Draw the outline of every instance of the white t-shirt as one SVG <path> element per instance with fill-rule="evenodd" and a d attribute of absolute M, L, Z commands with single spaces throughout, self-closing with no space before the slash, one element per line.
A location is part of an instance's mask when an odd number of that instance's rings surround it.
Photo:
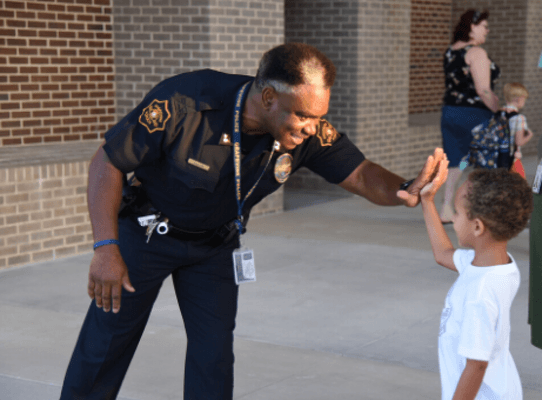
<path fill-rule="evenodd" d="M 515 137 L 517 132 L 523 129 L 528 130 L 529 129 L 527 125 L 526 117 L 522 114 L 518 114 L 508 119 L 508 121 L 510 132 L 511 139 L 515 142 Z M 518 112 L 518 108 L 512 105 L 507 105 L 502 109 L 507 112 L 514 112 L 512 111 Z M 521 152 L 518 146 L 517 152 L 518 150 L 520 154 L 515 156 L 521 157 Z"/>
<path fill-rule="evenodd" d="M 489 362 L 476 400 L 503 399 L 515 400 L 522 399 L 522 390 L 518 372 L 509 350 L 510 334 L 510 309 L 520 283 L 520 274 L 514 259 L 509 255 L 512 262 L 508 264 L 486 267 L 473 266 L 474 250 L 457 249 L 454 254 L 454 263 L 459 273 L 459 277 L 449 291 L 442 311 L 439 338 L 439 362 L 442 391 L 442 400 L 452 399 L 462 373 L 466 365 L 467 358 Z"/>
<path fill-rule="evenodd" d="M 522 114 L 519 114 L 512 117 L 508 120 L 509 124 L 510 133 L 511 135 L 515 135 L 516 133 L 522 129 L 527 130 L 529 129 L 527 125 L 526 117 Z"/>

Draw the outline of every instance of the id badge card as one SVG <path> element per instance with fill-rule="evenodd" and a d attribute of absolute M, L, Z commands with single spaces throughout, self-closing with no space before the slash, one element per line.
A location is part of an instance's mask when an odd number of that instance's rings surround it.
<path fill-rule="evenodd" d="M 533 182 L 532 191 L 536 194 L 540 194 L 540 192 L 542 181 L 542 161 L 538 166 L 536 172 L 535 178 Z"/>
<path fill-rule="evenodd" d="M 235 249 L 232 254 L 233 256 L 233 264 L 235 281 L 237 285 L 244 283 L 252 282 L 256 281 L 255 267 L 254 260 L 254 254 L 252 249 L 242 248 L 244 249 Z"/>

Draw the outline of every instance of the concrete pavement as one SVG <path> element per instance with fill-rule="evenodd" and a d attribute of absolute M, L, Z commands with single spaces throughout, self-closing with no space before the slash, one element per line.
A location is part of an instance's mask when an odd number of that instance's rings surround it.
<path fill-rule="evenodd" d="M 360 198 L 350 197 L 323 202 L 318 198 L 300 194 L 296 198 L 298 208 L 278 214 L 258 217 L 248 223 L 247 245 L 255 249 L 257 282 L 241 286 L 235 344 L 235 400 L 318 399 L 440 399 L 437 346 L 440 315 L 446 293 L 457 276 L 434 262 L 420 208 L 378 207 Z M 0 400 L 46 400 L 58 398 L 64 373 L 89 302 L 86 292 L 86 282 L 91 253 L 69 258 L 0 271 Z M 185 337 L 171 282 L 166 281 L 155 306 L 142 340 L 124 383 L 119 399 L 142 400 L 181 399 Z M 522 279 L 512 310 L 511 351 L 518 368 L 527 400 L 542 399 L 542 351 L 531 345 L 527 314 L 528 276 L 528 229 L 510 243 L 509 249 L 518 263 Z M 447 230 L 456 244 L 452 226 L 446 226 Z"/>

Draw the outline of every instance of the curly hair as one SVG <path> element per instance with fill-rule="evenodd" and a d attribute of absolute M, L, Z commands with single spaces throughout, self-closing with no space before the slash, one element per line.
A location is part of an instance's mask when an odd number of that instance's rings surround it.
<path fill-rule="evenodd" d="M 336 69 L 332 61 L 323 53 L 316 48 L 310 45 L 302 43 L 287 43 L 275 47 L 266 52 L 261 58 L 258 70 L 255 79 L 255 86 L 261 91 L 265 86 L 271 86 L 280 92 L 284 92 L 291 91 L 296 86 L 306 83 L 307 79 L 305 68 L 323 70 L 324 85 L 328 88 L 332 87 L 334 83 L 336 75 Z"/>
<path fill-rule="evenodd" d="M 502 167 L 495 169 L 476 169 L 468 175 L 467 206 L 467 215 L 469 219 L 479 218 L 486 226 L 495 240 L 500 241 L 507 241 L 518 235 L 526 226 L 533 209 L 533 198 L 531 189 L 527 181 L 517 173 L 510 172 Z"/>

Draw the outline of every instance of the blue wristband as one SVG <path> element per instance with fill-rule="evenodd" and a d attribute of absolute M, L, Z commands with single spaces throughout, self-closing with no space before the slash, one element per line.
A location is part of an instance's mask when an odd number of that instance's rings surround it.
<path fill-rule="evenodd" d="M 109 239 L 105 240 L 99 241 L 94 244 L 93 249 L 95 250 L 99 247 L 112 244 L 120 245 L 120 244 L 119 240 L 113 239 Z"/>

